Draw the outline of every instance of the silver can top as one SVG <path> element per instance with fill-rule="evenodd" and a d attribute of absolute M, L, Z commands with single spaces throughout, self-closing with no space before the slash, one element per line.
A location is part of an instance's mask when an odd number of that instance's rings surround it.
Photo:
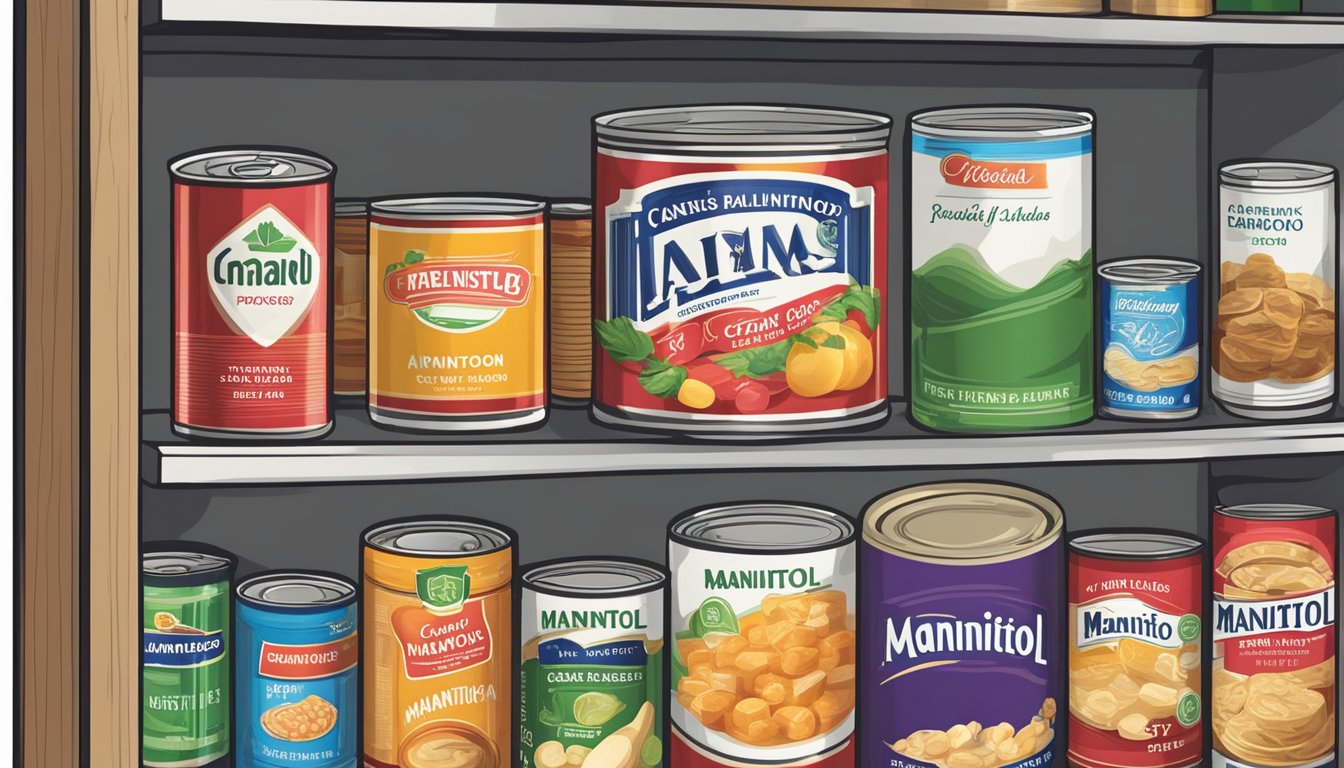
<path fill-rule="evenodd" d="M 334 203 L 334 216 L 337 218 L 346 218 L 363 217 L 367 215 L 368 211 L 368 201 L 358 198 L 337 198 Z"/>
<path fill-rule="evenodd" d="M 597 116 L 593 119 L 599 148 L 671 154 L 736 155 L 746 154 L 839 153 L 886 149 L 890 137 L 891 119 L 881 114 L 817 107 L 770 105 L 697 105 L 620 111 Z"/>
<path fill-rule="evenodd" d="M 667 583 L 667 576 L 659 566 L 641 561 L 611 558 L 579 558 L 538 563 L 527 567 L 521 579 L 528 588 L 545 594 L 586 597 L 611 597 L 643 593 L 662 588 Z"/>
<path fill-rule="evenodd" d="M 329 178 L 334 173 L 334 164 L 320 156 L 299 150 L 228 148 L 184 155 L 170 161 L 170 174 L 175 178 L 187 181 L 231 185 L 290 185 L 315 182 Z"/>
<path fill-rule="evenodd" d="M 446 518 L 442 520 L 397 521 L 372 528 L 363 535 L 366 545 L 391 553 L 425 557 L 470 556 L 486 554 L 506 548 L 513 543 L 513 536 L 504 529 L 476 521 Z"/>
<path fill-rule="evenodd" d="M 259 573 L 241 582 L 236 589 L 237 596 L 242 601 L 274 610 L 297 610 L 334 608 L 355 603 L 356 589 L 352 582 L 332 575 L 300 571 Z"/>
<path fill-rule="evenodd" d="M 436 196 L 424 197 L 389 198 L 372 201 L 370 207 L 371 214 L 403 219 L 488 218 L 510 219 L 538 214 L 545 210 L 545 201 L 522 197 L 504 196 Z"/>
<path fill-rule="evenodd" d="M 1107 262 L 1097 267 L 1099 276 L 1116 284 L 1135 285 L 1179 285 L 1187 283 L 1195 279 L 1201 270 L 1201 266 L 1197 263 L 1174 259 L 1156 258 L 1133 258 Z"/>
<path fill-rule="evenodd" d="M 840 513 L 815 507 L 777 503 L 754 503 L 715 507 L 687 512 L 674 519 L 669 526 L 669 537 L 673 542 L 699 549 L 745 554 L 782 554 L 812 552 L 833 549 L 854 540 L 857 529 L 852 521 Z"/>
<path fill-rule="evenodd" d="M 974 138 L 989 140 L 1042 140 L 1087 134 L 1093 130 L 1095 119 L 1091 113 L 1079 110 L 1030 106 L 991 106 L 987 107 L 966 107 L 930 110 L 913 115 L 910 120 L 913 130 L 923 135 L 939 137 Z"/>
<path fill-rule="evenodd" d="M 1217 513 L 1232 517 L 1257 520 L 1287 520 L 1319 518 L 1334 515 L 1334 510 L 1318 506 L 1277 503 L 1255 504 L 1224 506 L 1216 506 Z"/>
<path fill-rule="evenodd" d="M 145 584 L 151 586 L 190 586 L 227 581 L 233 569 L 233 563 L 229 558 L 215 554 L 185 550 L 145 551 L 142 556 L 142 573 Z"/>
<path fill-rule="evenodd" d="M 1094 532 L 1075 537 L 1069 541 L 1069 548 L 1074 552 L 1104 559 L 1151 561 L 1179 558 L 1200 552 L 1204 543 L 1193 537 L 1177 532 L 1136 530 L 1132 531 L 1111 530 Z"/>
<path fill-rule="evenodd" d="M 1308 189 L 1332 183 L 1337 173 L 1333 167 L 1321 164 L 1290 161 L 1265 160 L 1227 163 L 1219 168 L 1220 180 L 1224 185 L 1250 189 L 1272 190 L 1277 189 Z"/>
<path fill-rule="evenodd" d="M 551 203 L 549 209 L 552 216 L 558 218 L 587 218 L 591 216 L 592 212 L 592 206 L 590 202 L 568 201 Z"/>

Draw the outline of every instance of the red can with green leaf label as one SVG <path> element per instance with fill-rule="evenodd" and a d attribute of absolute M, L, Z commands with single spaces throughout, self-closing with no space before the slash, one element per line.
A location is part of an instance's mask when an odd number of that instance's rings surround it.
<path fill-rule="evenodd" d="M 331 428 L 330 305 L 329 254 L 334 166 L 323 158 L 297 150 L 228 148 L 190 154 L 171 161 L 173 224 L 174 429 L 181 434 L 212 437 L 283 439 L 315 437 Z"/>
<path fill-rule="evenodd" d="M 885 304 L 889 117 L 873 114 L 811 107 L 718 105 L 651 109 L 599 115 L 596 119 L 595 288 L 594 415 L 606 422 L 682 431 L 796 431 L 875 421 L 886 417 Z"/>

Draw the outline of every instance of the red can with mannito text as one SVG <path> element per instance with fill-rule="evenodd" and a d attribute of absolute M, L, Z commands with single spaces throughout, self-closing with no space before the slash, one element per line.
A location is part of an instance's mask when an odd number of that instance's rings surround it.
<path fill-rule="evenodd" d="M 1081 768 L 1186 768 L 1199 764 L 1203 751 L 1204 698 L 1201 683 L 1204 547 L 1202 541 L 1177 531 L 1131 529 L 1091 530 L 1069 541 L 1069 765 Z"/>
<path fill-rule="evenodd" d="M 169 161 L 173 188 L 173 230 L 174 430 L 190 436 L 265 439 L 298 439 L 322 435 L 331 427 L 330 308 L 329 250 L 334 164 L 318 156 L 297 150 L 228 148 L 190 154 Z"/>

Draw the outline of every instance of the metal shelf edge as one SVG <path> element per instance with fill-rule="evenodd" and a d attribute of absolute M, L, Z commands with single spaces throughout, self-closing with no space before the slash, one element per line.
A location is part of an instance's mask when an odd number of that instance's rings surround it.
<path fill-rule="evenodd" d="M 314 27 L 340 26 L 550 34 L 614 34 L 666 36 L 808 38 L 1132 46 L 1285 45 L 1344 46 L 1344 17 L 1312 16 L 1261 18 L 1246 16 L 1185 19 L 1000 14 L 696 5 L 667 6 L 464 2 L 429 2 L 420 0 L 163 0 L 164 21 L 288 24 Z"/>

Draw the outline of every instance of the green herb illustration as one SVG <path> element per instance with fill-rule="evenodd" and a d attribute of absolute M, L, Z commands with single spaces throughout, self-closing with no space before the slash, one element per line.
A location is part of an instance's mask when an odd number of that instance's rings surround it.
<path fill-rule="evenodd" d="M 389 264 L 385 270 L 385 277 L 391 274 L 395 271 L 422 262 L 425 258 L 426 254 L 423 250 L 411 249 L 406 251 L 402 261 Z"/>
<path fill-rule="evenodd" d="M 297 244 L 296 239 L 286 235 L 270 221 L 264 221 L 242 239 L 248 246 L 249 251 L 269 253 L 286 253 L 292 250 Z"/>
<path fill-rule="evenodd" d="M 652 339 L 645 333 L 636 328 L 630 318 L 621 316 L 608 320 L 594 320 L 597 341 L 617 363 L 641 363 L 643 367 L 639 374 L 639 383 L 651 395 L 662 398 L 675 397 L 688 376 L 687 369 L 655 355 Z M 742 350 L 717 357 L 714 361 L 738 378 L 763 378 L 785 371 L 788 355 L 794 344 L 841 349 L 845 346 L 844 337 L 837 335 L 814 334 L 808 329 L 769 345 Z M 876 328 L 880 318 L 880 294 L 875 288 L 860 285 L 852 279 L 848 289 L 819 312 L 812 322 L 844 322 L 851 311 L 859 311 L 870 329 Z"/>

